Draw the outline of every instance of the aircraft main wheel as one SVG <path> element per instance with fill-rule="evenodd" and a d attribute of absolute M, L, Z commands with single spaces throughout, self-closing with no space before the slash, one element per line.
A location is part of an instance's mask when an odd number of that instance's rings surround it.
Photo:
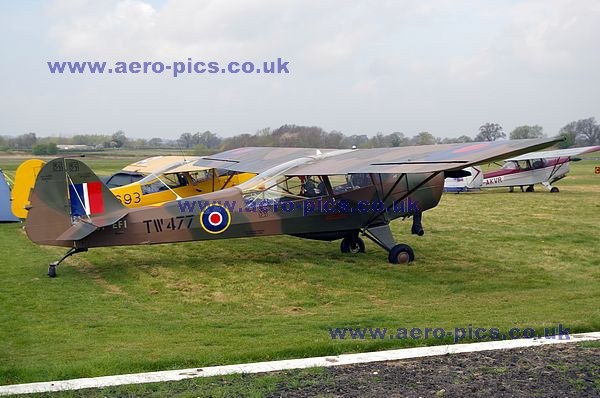
<path fill-rule="evenodd" d="M 531 185 L 527 187 L 525 191 L 528 192 L 534 192 L 534 188 L 533 185 Z"/>
<path fill-rule="evenodd" d="M 364 253 L 365 251 L 365 245 L 363 240 L 359 237 L 355 238 L 357 239 L 344 238 L 341 243 L 340 248 L 342 253 L 353 253 L 351 254 Z"/>
<path fill-rule="evenodd" d="M 555 187 L 552 187 L 550 191 L 552 193 L 556 193 L 560 192 L 559 188 Z"/>
<path fill-rule="evenodd" d="M 403 244 L 398 244 L 391 249 L 388 256 L 388 261 L 393 264 L 402 264 L 406 263 L 407 264 L 413 262 L 415 257 L 413 249 L 409 245 Z"/>

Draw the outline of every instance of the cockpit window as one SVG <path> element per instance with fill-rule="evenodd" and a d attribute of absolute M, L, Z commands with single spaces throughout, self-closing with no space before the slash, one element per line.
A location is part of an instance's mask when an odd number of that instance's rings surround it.
<path fill-rule="evenodd" d="M 534 169 L 538 169 L 543 168 L 547 166 L 547 162 L 546 159 L 535 159 L 531 161 L 532 165 L 532 166 Z"/>
<path fill-rule="evenodd" d="M 141 190 L 144 195 L 167 190 L 177 188 L 188 185 L 188 183 L 184 173 L 172 173 L 170 174 L 165 174 L 150 181 L 141 184 Z"/>
<path fill-rule="evenodd" d="M 509 170 L 527 170 L 531 169 L 530 162 L 529 160 L 523 160 L 519 161 L 509 161 L 505 163 L 502 167 L 502 169 Z"/>
<path fill-rule="evenodd" d="M 308 197 L 316 197 L 323 196 L 327 195 L 327 190 L 326 185 L 321 176 L 302 176 L 300 178 L 303 184 L 302 188 L 302 192 L 303 196 Z"/>
<path fill-rule="evenodd" d="M 210 169 L 208 170 L 204 170 L 192 172 L 191 171 L 190 176 L 193 182 L 193 184 L 197 184 L 204 181 L 213 179 L 213 171 L 214 170 Z"/>
<path fill-rule="evenodd" d="M 359 174 L 335 175 L 329 176 L 329 180 L 331 184 L 334 194 L 339 194 L 372 185 L 372 180 L 370 174 L 366 173 L 357 173 Z"/>
<path fill-rule="evenodd" d="M 517 162 L 515 161 L 507 161 L 501 168 L 501 169 L 508 170 L 518 170 L 519 168 L 519 166 Z"/>
<path fill-rule="evenodd" d="M 117 173 L 110 177 L 106 184 L 109 188 L 113 188 L 122 186 L 130 184 L 138 181 L 144 177 L 140 174 L 126 173 Z"/>
<path fill-rule="evenodd" d="M 188 185 L 188 183 L 184 173 L 170 173 L 172 174 L 167 174 L 163 175 L 161 179 L 171 188 L 176 188 Z"/>
<path fill-rule="evenodd" d="M 291 201 L 313 197 L 319 197 L 327 194 L 326 187 L 320 176 L 291 176 L 277 175 L 269 178 L 258 180 L 258 184 L 248 185 L 240 185 L 243 189 L 243 196 L 247 205 L 253 202 L 260 203 L 278 203 L 282 201 Z"/>

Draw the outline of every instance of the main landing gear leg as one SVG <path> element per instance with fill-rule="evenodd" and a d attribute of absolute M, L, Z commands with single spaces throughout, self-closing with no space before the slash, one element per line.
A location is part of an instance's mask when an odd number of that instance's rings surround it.
<path fill-rule="evenodd" d="M 75 254 L 82 252 L 86 252 L 89 250 L 86 248 L 78 248 L 72 247 L 72 248 L 68 250 L 66 254 L 60 259 L 57 261 L 50 263 L 48 270 L 48 276 L 52 278 L 56 277 L 56 267 L 63 261 L 67 258 Z"/>
<path fill-rule="evenodd" d="M 411 233 L 419 236 L 423 236 L 424 234 L 424 230 L 422 224 L 422 212 L 418 212 L 413 215 L 413 222 L 411 230 Z"/>
<path fill-rule="evenodd" d="M 341 253 L 353 253 L 351 254 L 364 253 L 365 251 L 365 245 L 363 240 L 358 236 L 360 231 L 353 231 L 351 234 L 343 239 L 340 246 Z"/>
<path fill-rule="evenodd" d="M 390 230 L 388 217 L 386 215 L 394 205 L 407 198 L 428 182 L 440 174 L 441 170 L 433 173 L 416 185 L 407 190 L 402 196 L 393 199 L 395 200 L 383 210 L 372 215 L 365 223 L 361 231 L 366 237 L 370 239 L 388 252 L 388 261 L 393 264 L 404 263 L 409 263 L 415 260 L 414 252 L 411 247 L 405 244 L 396 244 Z M 378 195 L 382 197 L 381 201 L 385 203 L 390 197 L 401 180 L 406 178 L 407 188 L 409 187 L 407 175 L 403 173 L 397 179 L 387 193 L 377 191 Z M 421 211 L 413 215 L 413 224 L 411 230 L 412 233 L 422 236 L 424 232 L 421 222 L 422 216 Z"/>
<path fill-rule="evenodd" d="M 375 227 L 366 228 L 364 231 L 365 236 L 388 252 L 388 261 L 393 264 L 407 264 L 413 261 L 415 257 L 413 249 L 409 245 L 403 244 L 396 244 L 390 229 L 389 224 L 386 224 Z"/>
<path fill-rule="evenodd" d="M 559 188 L 553 186 L 548 182 L 542 182 L 543 186 L 548 189 L 551 193 L 556 193 L 560 192 L 559 189 Z"/>

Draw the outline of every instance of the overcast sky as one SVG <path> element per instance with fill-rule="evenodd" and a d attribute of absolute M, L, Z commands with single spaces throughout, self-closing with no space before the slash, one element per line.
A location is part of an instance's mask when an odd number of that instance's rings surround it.
<path fill-rule="evenodd" d="M 288 124 L 315 125 L 352 134 L 401 131 L 410 136 L 425 130 L 437 136 L 475 135 L 480 124 L 497 121 L 508 132 L 520 124 L 540 124 L 550 136 L 571 120 L 600 115 L 600 0 L 489 1 L 443 0 L 349 1 L 213 0 L 116 0 L 102 1 L 0 1 L 0 134 L 70 135 L 80 133 L 111 133 L 122 128 L 129 136 L 175 138 L 182 133 L 209 130 L 225 136 Z M 50 74 L 46 61 L 105 61 L 111 65 L 118 61 L 186 61 L 190 59 L 207 62 L 251 61 L 257 63 L 281 58 L 289 63 L 289 74 L 185 74 L 175 78 L 170 74 Z"/>

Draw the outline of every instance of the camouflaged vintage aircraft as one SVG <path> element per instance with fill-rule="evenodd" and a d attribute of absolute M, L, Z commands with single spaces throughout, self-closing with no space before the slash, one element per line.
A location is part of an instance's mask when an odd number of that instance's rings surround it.
<path fill-rule="evenodd" d="M 526 140 L 371 149 L 321 150 L 302 148 L 241 148 L 202 158 L 196 162 L 197 166 L 227 169 L 236 172 L 255 173 L 255 177 L 238 186 L 153 206 L 126 208 L 85 164 L 73 158 L 61 158 L 50 161 L 39 173 L 31 198 L 31 205 L 25 227 L 28 237 L 37 244 L 70 247 L 69 251 L 59 260 L 50 264 L 48 275 L 56 276 L 56 266 L 70 255 L 96 247 L 164 243 L 286 234 L 303 238 L 331 241 L 341 239 L 341 252 L 362 253 L 365 248 L 361 235 L 366 237 L 387 251 L 390 263 L 407 263 L 414 260 L 414 252 L 407 244 L 395 244 L 389 225 L 392 219 L 413 216 L 412 233 L 422 236 L 421 213 L 438 205 L 446 176 L 464 175 L 461 169 L 475 164 L 486 163 L 550 146 L 560 139 Z"/>

